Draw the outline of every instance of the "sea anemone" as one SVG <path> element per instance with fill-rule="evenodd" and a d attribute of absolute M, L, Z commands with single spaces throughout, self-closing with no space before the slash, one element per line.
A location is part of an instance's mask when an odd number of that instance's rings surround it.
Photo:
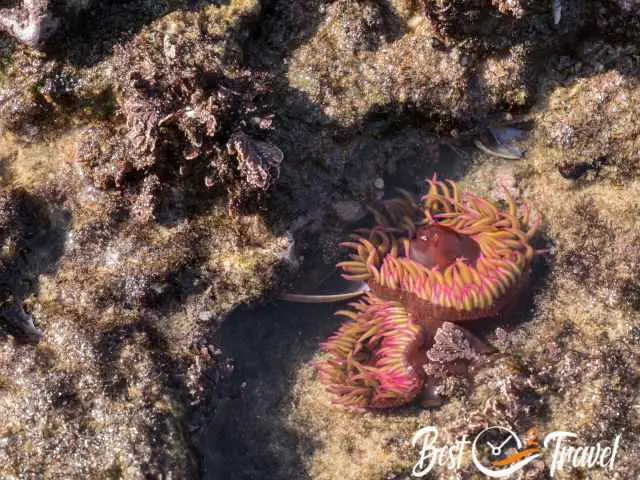
<path fill-rule="evenodd" d="M 327 385 L 329 391 L 340 399 L 340 403 L 346 406 L 360 407 L 370 405 L 380 407 L 398 405 L 411 400 L 419 393 L 423 385 L 421 375 L 417 373 L 420 366 L 418 359 L 419 348 L 422 344 L 422 330 L 400 302 L 382 300 L 368 293 L 364 301 L 352 304 L 355 311 L 343 310 L 336 313 L 349 319 L 338 331 L 323 344 L 323 348 L 331 357 L 318 366 L 321 381 Z"/>
<path fill-rule="evenodd" d="M 529 209 L 525 204 L 520 215 L 513 199 L 506 190 L 506 209 L 477 196 L 461 191 L 453 181 L 439 182 L 435 176 L 427 182 L 429 189 L 419 203 L 405 191 L 402 198 L 384 201 L 372 210 L 376 223 L 373 228 L 358 231 L 353 240 L 342 244 L 354 251 L 350 259 L 338 264 L 347 279 L 367 282 L 370 291 L 362 301 L 352 304 L 353 310 L 337 312 L 349 320 L 322 345 L 327 355 L 318 365 L 321 380 L 335 397 L 335 402 L 346 406 L 380 408 L 401 405 L 414 399 L 420 392 L 426 379 L 425 367 L 430 361 L 426 354 L 437 342 L 436 333 L 443 322 L 457 323 L 497 316 L 516 301 L 527 280 L 534 256 L 538 253 L 530 244 L 539 222 L 530 223 Z M 473 335 L 461 329 L 473 345 L 480 343 Z"/>

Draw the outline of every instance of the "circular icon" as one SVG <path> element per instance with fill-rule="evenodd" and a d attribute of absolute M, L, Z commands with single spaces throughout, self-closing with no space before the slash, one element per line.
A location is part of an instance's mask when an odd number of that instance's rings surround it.
<path fill-rule="evenodd" d="M 482 439 L 491 450 L 491 455 L 494 457 L 500 457 L 507 447 L 519 449 L 522 448 L 522 444 L 518 436 L 510 430 L 506 428 L 497 426 L 495 427 L 488 428 L 477 437 L 483 436 L 485 438 Z M 498 440 L 496 442 L 494 433 L 497 433 Z M 493 441 L 488 440 L 491 437 Z"/>
<path fill-rule="evenodd" d="M 492 478 L 503 478 L 519 470 L 536 458 L 540 456 L 539 449 L 523 449 L 523 444 L 517 434 L 505 427 L 495 426 L 484 430 L 477 435 L 472 445 L 472 460 L 480 472 Z"/>

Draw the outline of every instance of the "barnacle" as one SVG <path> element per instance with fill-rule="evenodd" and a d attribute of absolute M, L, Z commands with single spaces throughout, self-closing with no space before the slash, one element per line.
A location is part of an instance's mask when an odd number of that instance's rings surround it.
<path fill-rule="evenodd" d="M 377 208 L 371 208 L 377 224 L 372 228 L 360 230 L 351 241 L 341 244 L 353 250 L 350 259 L 338 264 L 347 279 L 367 282 L 370 292 L 364 301 L 353 305 L 354 311 L 338 312 L 351 319 L 322 346 L 328 357 L 319 364 L 321 380 L 340 404 L 362 407 L 384 407 L 402 404 L 414 399 L 425 380 L 422 366 L 430 360 L 424 353 L 434 345 L 434 338 L 443 322 L 465 322 L 494 316 L 504 311 L 518 296 L 527 279 L 536 252 L 531 243 L 539 222 L 530 222 L 530 209 L 525 205 L 521 215 L 511 195 L 506 191 L 506 210 L 483 198 L 464 192 L 452 181 L 439 181 L 435 176 L 427 181 L 428 190 L 419 203 L 406 191 L 401 198 L 383 201 Z M 468 353 L 460 357 L 470 359 L 474 356 Z"/>

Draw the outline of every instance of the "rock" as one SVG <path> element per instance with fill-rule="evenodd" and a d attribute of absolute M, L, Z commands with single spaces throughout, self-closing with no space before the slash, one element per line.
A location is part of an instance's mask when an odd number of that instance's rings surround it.
<path fill-rule="evenodd" d="M 0 9 L 0 28 L 22 42 L 31 47 L 40 47 L 50 39 L 64 22 L 66 17 L 70 17 L 89 7 L 93 0 L 64 0 L 60 2 L 55 2 L 51 0 L 25 0 L 21 1 L 13 0 L 8 8 Z"/>
<path fill-rule="evenodd" d="M 335 213 L 340 219 L 342 221 L 346 223 L 354 223 L 360 220 L 366 216 L 368 212 L 363 207 L 361 203 L 356 201 L 345 200 L 336 202 L 333 206 Z"/>

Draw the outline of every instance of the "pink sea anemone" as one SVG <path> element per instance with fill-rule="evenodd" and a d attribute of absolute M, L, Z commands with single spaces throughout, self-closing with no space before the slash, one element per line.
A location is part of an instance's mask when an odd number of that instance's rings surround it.
<path fill-rule="evenodd" d="M 350 242 L 341 244 L 354 250 L 351 258 L 338 264 L 347 279 L 367 282 L 370 291 L 364 299 L 351 305 L 353 309 L 337 312 L 348 319 L 322 346 L 326 356 L 318 365 L 320 379 L 334 396 L 336 403 L 352 407 L 383 408 L 397 406 L 412 401 L 422 390 L 429 372 L 435 371 L 428 353 L 443 351 L 436 334 L 444 322 L 461 323 L 497 316 L 516 301 L 528 277 L 536 251 L 530 244 L 539 222 L 530 223 L 529 209 L 525 204 L 521 214 L 507 191 L 506 210 L 478 196 L 464 192 L 452 181 L 438 181 L 435 176 L 427 182 L 429 189 L 419 203 L 409 194 L 403 192 L 403 198 L 382 201 L 378 208 L 372 209 L 376 222 L 373 228 L 359 231 Z M 466 342 L 464 348 L 478 341 L 472 335 L 465 332 L 457 343 Z M 448 358 L 455 364 L 457 354 L 451 353 Z M 440 337 L 453 330 L 446 328 Z"/>

